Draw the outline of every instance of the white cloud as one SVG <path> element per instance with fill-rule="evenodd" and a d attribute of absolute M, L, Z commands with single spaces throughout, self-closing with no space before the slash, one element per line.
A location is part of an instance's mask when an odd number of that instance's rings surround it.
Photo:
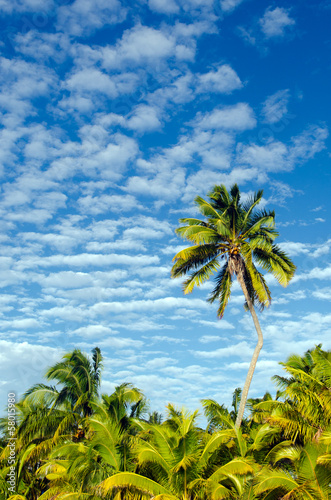
<path fill-rule="evenodd" d="M 187 342 L 187 340 L 185 339 L 180 338 L 176 337 L 172 337 L 161 335 L 155 335 L 147 338 L 150 340 L 154 342 L 152 343 L 164 342 L 178 344 L 182 344 Z"/>
<path fill-rule="evenodd" d="M 328 240 L 323 243 L 317 244 L 313 244 L 298 242 L 293 242 L 289 241 L 278 244 L 282 249 L 287 252 L 292 256 L 296 256 L 302 254 L 306 255 L 309 257 L 314 259 L 327 254 L 330 252 L 331 244 L 331 240 Z"/>
<path fill-rule="evenodd" d="M 64 289 L 80 288 L 86 286 L 93 285 L 93 280 L 92 275 L 88 273 L 68 271 L 61 271 L 57 273 L 51 273 L 47 276 L 40 276 L 38 282 L 44 287 L 52 287 Z"/>
<path fill-rule="evenodd" d="M 303 132 L 297 136 L 293 137 L 290 144 L 288 145 L 276 140 L 271 141 L 266 145 L 251 144 L 247 145 L 239 144 L 237 148 L 237 157 L 236 162 L 240 165 L 250 165 L 259 168 L 264 171 L 290 171 L 296 166 L 301 164 L 312 158 L 319 152 L 325 148 L 325 141 L 328 136 L 328 129 L 314 126 Z"/>
<path fill-rule="evenodd" d="M 134 340 L 130 338 L 110 337 L 109 337 L 105 340 L 98 341 L 98 345 L 102 348 L 106 348 L 108 347 L 112 349 L 125 349 L 130 348 L 134 349 L 141 348 L 144 344 L 142 341 L 138 340 Z"/>
<path fill-rule="evenodd" d="M 0 327 L 1 329 L 12 330 L 24 330 L 39 327 L 40 325 L 39 321 L 34 318 L 23 318 L 21 319 L 13 319 L 9 321 L 6 321 L 0 320 Z"/>
<path fill-rule="evenodd" d="M 179 197 L 185 180 L 185 170 L 182 168 L 168 168 L 166 165 L 164 169 L 160 168 L 160 170 L 154 177 L 136 176 L 129 177 L 126 188 L 128 191 L 137 195 L 144 195 L 167 200 L 172 200 Z"/>
<path fill-rule="evenodd" d="M 179 7 L 175 0 L 148 0 L 148 5 L 151 10 L 155 12 L 167 14 L 171 14 L 178 13 L 179 11 Z"/>
<path fill-rule="evenodd" d="M 185 307 L 191 309 L 205 309 L 210 307 L 204 300 L 191 298 L 190 299 L 184 298 L 166 297 L 154 300 L 139 300 L 123 302 L 102 302 L 94 304 L 90 309 L 92 314 L 98 314 L 102 315 L 112 313 L 126 313 L 140 311 L 138 312 L 149 311 L 163 311 L 172 310 L 178 307 Z"/>
<path fill-rule="evenodd" d="M 264 16 L 260 19 L 260 23 L 261 29 L 264 34 L 267 38 L 284 36 L 286 28 L 295 25 L 295 20 L 289 16 L 289 10 L 279 7 L 273 8 L 269 7 L 265 12 Z"/>
<path fill-rule="evenodd" d="M 140 255 L 108 254 L 109 255 L 82 253 L 84 254 L 66 255 L 62 255 L 60 254 L 42 258 L 35 258 L 27 257 L 26 259 L 22 259 L 18 264 L 18 268 L 26 269 L 31 268 L 38 267 L 67 266 L 80 267 L 91 266 L 102 267 L 106 265 L 123 265 L 132 266 L 140 265 L 140 266 L 153 264 L 153 263 L 157 264 L 159 260 L 158 256 Z"/>
<path fill-rule="evenodd" d="M 0 102 L 0 107 L 8 112 L 2 115 L 1 119 L 2 123 L 11 129 L 15 128 L 22 123 L 27 115 L 32 115 L 35 113 L 33 104 L 33 100 L 38 97 L 47 95 L 57 84 L 57 78 L 54 72 L 49 68 L 36 64 L 27 62 L 20 59 L 7 59 L 1 56 L 0 61 L 0 83 L 1 87 Z"/>
<path fill-rule="evenodd" d="M 165 109 L 167 107 L 173 107 L 177 104 L 183 104 L 193 101 L 195 94 L 193 88 L 196 83 L 194 76 L 191 72 L 188 71 L 184 74 L 179 76 L 177 75 L 168 82 L 146 96 L 146 100 L 152 105 L 157 106 L 161 109 Z"/>
<path fill-rule="evenodd" d="M 36 344 L 30 344 L 27 342 L 12 342 L 5 340 L 0 340 L 0 362 L 3 373 L 2 377 L 3 383 L 1 388 L 2 396 L 1 401 L 5 402 L 7 398 L 4 396 L 10 392 L 14 392 L 19 395 L 26 391 L 32 385 L 41 381 L 41 377 L 48 366 L 58 361 L 62 351 L 62 345 L 48 346 L 43 346 Z"/>
<path fill-rule="evenodd" d="M 198 83 L 197 92 L 203 93 L 207 92 L 208 93 L 212 92 L 219 93 L 230 93 L 234 90 L 240 89 L 243 86 L 241 81 L 237 74 L 228 64 L 224 64 L 215 71 L 211 71 L 207 73 L 198 75 Z"/>
<path fill-rule="evenodd" d="M 299 161 L 301 162 L 314 157 L 316 153 L 322 151 L 325 147 L 325 141 L 329 135 L 327 127 L 312 126 L 297 136 L 292 139 L 293 145 L 290 151 L 290 161 Z"/>
<path fill-rule="evenodd" d="M 18 33 L 15 38 L 15 47 L 17 51 L 34 59 L 47 61 L 47 60 L 52 59 L 59 63 L 64 61 L 69 53 L 71 53 L 72 49 L 69 36 L 63 33 L 46 33 L 31 29 L 31 30 L 26 33 Z"/>
<path fill-rule="evenodd" d="M 255 166 L 267 171 L 284 170 L 288 169 L 288 149 L 285 144 L 275 141 L 265 146 L 261 146 L 256 144 L 248 145 L 238 145 L 238 152 L 237 161 L 239 164 Z"/>
<path fill-rule="evenodd" d="M 251 356 L 253 350 L 248 344 L 248 343 L 244 341 L 237 344 L 223 348 L 215 349 L 212 351 L 197 351 L 191 350 L 191 353 L 195 356 L 210 359 L 215 359 L 233 356 L 247 357 Z"/>
<path fill-rule="evenodd" d="M 46 13 L 49 9 L 54 8 L 54 0 L 13 0 L 9 2 L 6 0 L 0 0 L 0 10 L 8 14 L 15 12 L 43 12 L 46 16 Z"/>
<path fill-rule="evenodd" d="M 143 205 L 137 201 L 135 197 L 131 195 L 110 195 L 102 194 L 104 195 L 94 196 L 88 195 L 78 199 L 78 204 L 80 205 L 82 213 L 87 214 L 87 213 L 95 215 L 108 212 L 115 212 L 113 213 L 126 212 L 130 211 L 133 209 L 140 210 L 144 209 Z"/>
<path fill-rule="evenodd" d="M 101 92 L 108 96 L 113 98 L 118 95 L 118 91 L 114 82 L 108 75 L 104 73 L 99 70 L 90 68 L 86 68 L 78 71 L 71 76 L 65 83 L 65 85 L 69 90 L 82 91 L 87 91 L 89 92 L 94 91 Z"/>
<path fill-rule="evenodd" d="M 256 121 L 252 108 L 246 103 L 239 103 L 232 106 L 225 106 L 220 109 L 216 109 L 209 113 L 202 114 L 198 113 L 195 119 L 189 124 L 204 130 L 214 129 L 215 130 L 221 129 L 237 131 L 242 131 L 251 129 L 256 126 Z"/>
<path fill-rule="evenodd" d="M 223 11 L 226 12 L 232 11 L 234 9 L 239 5 L 241 4 L 243 0 L 220 0 L 220 5 Z"/>
<path fill-rule="evenodd" d="M 160 31 L 150 27 L 138 25 L 130 30 L 125 31 L 121 40 L 117 43 L 115 47 L 105 47 L 102 54 L 103 58 L 103 64 L 105 68 L 118 68 L 128 66 L 139 66 L 145 63 L 150 64 L 157 62 L 174 55 L 175 53 L 176 42 L 174 37 L 170 35 L 169 36 Z"/>
<path fill-rule="evenodd" d="M 97 337 L 95 338 L 99 340 L 100 337 L 103 337 L 107 335 L 113 335 L 118 332 L 111 329 L 111 328 L 103 326 L 103 325 L 98 324 L 90 325 L 92 324 L 85 326 L 72 331 L 71 334 L 74 335 L 90 338 Z"/>
<path fill-rule="evenodd" d="M 287 113 L 287 107 L 289 99 L 289 90 L 287 89 L 285 90 L 281 90 L 272 95 L 267 98 L 263 105 L 262 112 L 263 117 L 265 122 L 272 124 L 277 122 L 281 120 Z"/>
<path fill-rule="evenodd" d="M 117 133 L 107 139 L 108 144 L 100 147 L 93 138 L 84 138 L 81 149 L 79 163 L 77 167 L 87 175 L 94 177 L 99 172 L 99 178 L 107 180 L 120 180 L 123 172 L 127 166 L 127 164 L 135 158 L 138 152 L 138 147 L 135 140 L 122 134 Z M 60 162 L 56 161 L 52 164 L 55 166 Z"/>
<path fill-rule="evenodd" d="M 206 326 L 218 329 L 233 329 L 235 328 L 232 324 L 227 321 L 223 319 L 213 322 L 214 321 L 198 320 L 197 322 L 205 326 Z"/>
<path fill-rule="evenodd" d="M 293 281 L 294 282 L 305 280 L 315 279 L 322 280 L 326 280 L 331 279 L 331 265 L 327 265 L 325 268 L 317 267 L 315 267 L 309 271 L 302 274 L 298 274 L 294 276 Z"/>
<path fill-rule="evenodd" d="M 134 130 L 140 133 L 148 131 L 153 131 L 161 128 L 161 123 L 158 116 L 159 115 L 157 108 L 141 104 L 134 109 L 131 117 L 127 119 L 125 126 L 130 129 Z"/>
<path fill-rule="evenodd" d="M 80 36 L 89 34 L 95 30 L 102 28 L 107 25 L 117 24 L 118 23 L 123 22 L 126 16 L 126 10 L 118 0 L 95 0 L 92 2 L 89 0 L 76 0 L 69 5 L 60 6 L 58 9 L 58 17 L 57 28 L 68 34 L 76 36 Z"/>
<path fill-rule="evenodd" d="M 322 288 L 312 292 L 312 295 L 316 298 L 322 300 L 326 300 L 331 301 L 331 288 Z"/>
<path fill-rule="evenodd" d="M 203 335 L 203 336 L 199 338 L 199 342 L 204 343 L 218 342 L 218 341 L 222 340 L 222 337 L 213 335 Z"/>

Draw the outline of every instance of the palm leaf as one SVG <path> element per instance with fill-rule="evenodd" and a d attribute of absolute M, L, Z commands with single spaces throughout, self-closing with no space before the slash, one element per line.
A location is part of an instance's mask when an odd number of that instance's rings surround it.
<path fill-rule="evenodd" d="M 216 277 L 216 285 L 208 298 L 208 302 L 213 303 L 217 299 L 219 299 L 219 306 L 217 314 L 221 318 L 223 317 L 225 309 L 227 305 L 230 298 L 231 293 L 232 279 L 230 271 L 228 262 L 226 262 Z"/>
<path fill-rule="evenodd" d="M 161 495 L 165 495 L 168 497 L 173 497 L 173 495 L 165 488 L 159 484 L 152 480 L 146 477 L 142 476 L 138 474 L 127 472 L 123 472 L 114 475 L 106 479 L 99 485 L 98 489 L 103 493 L 107 493 L 113 491 L 117 489 L 128 488 L 132 488 L 151 495 L 152 496 Z"/>

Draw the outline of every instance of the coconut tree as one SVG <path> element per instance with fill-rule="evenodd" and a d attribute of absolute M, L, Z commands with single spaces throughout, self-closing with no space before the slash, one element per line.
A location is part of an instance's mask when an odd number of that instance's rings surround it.
<path fill-rule="evenodd" d="M 57 386 L 53 386 L 39 383 L 31 387 L 24 395 L 18 406 L 19 412 L 18 438 L 30 442 L 35 439 L 44 440 L 47 436 L 53 436 L 64 432 L 79 433 L 81 421 L 93 413 L 92 405 L 98 398 L 98 393 L 101 380 L 102 360 L 101 350 L 97 347 L 92 350 L 92 360 L 78 348 L 64 355 L 62 360 L 47 370 L 45 378 L 50 381 L 55 381 Z"/>
<path fill-rule="evenodd" d="M 209 298 L 209 302 L 219 301 L 218 315 L 221 319 L 230 298 L 233 277 L 236 277 L 242 289 L 246 301 L 245 306 L 251 313 L 258 337 L 258 341 L 253 354 L 243 391 L 235 425 L 240 426 L 242 420 L 249 389 L 259 354 L 263 345 L 263 336 L 254 305 L 262 309 L 271 304 L 271 294 L 263 275 L 258 268 L 271 273 L 281 285 L 287 286 L 295 271 L 295 267 L 289 257 L 273 242 L 278 235 L 275 226 L 275 212 L 256 208 L 262 199 L 263 191 L 259 191 L 245 202 L 241 201 L 239 188 L 235 183 L 228 192 L 224 185 L 216 185 L 208 195 L 209 202 L 199 196 L 194 199 L 205 220 L 190 217 L 179 220 L 183 225 L 176 230 L 177 234 L 191 242 L 191 246 L 177 253 L 174 258 L 175 263 L 172 269 L 172 277 L 180 277 L 190 274 L 183 284 L 184 294 L 192 292 L 195 286 L 199 286 L 215 274 L 216 285 Z"/>
<path fill-rule="evenodd" d="M 45 464 L 39 469 L 38 473 L 41 477 L 45 477 L 49 482 L 47 491 L 40 498 L 41 500 L 51 498 L 64 499 L 69 497 L 75 499 L 95 499 L 94 488 L 104 479 L 122 470 L 123 460 L 121 449 L 121 445 L 123 430 L 105 414 L 89 417 L 90 437 L 80 442 L 67 441 L 58 446 L 53 450 Z"/>
<path fill-rule="evenodd" d="M 41 477 L 45 477 L 49 482 L 48 489 L 40 498 L 45 500 L 55 497 L 60 500 L 69 496 L 75 499 L 90 499 L 99 498 L 94 491 L 94 487 L 107 477 L 121 471 L 133 471 L 135 466 L 132 451 L 132 441 L 136 432 L 136 420 L 146 407 L 146 401 L 142 393 L 131 384 L 125 383 L 116 387 L 112 395 L 102 394 L 101 399 L 91 401 L 92 415 L 86 417 L 82 422 L 82 427 L 87 431 L 80 437 L 73 436 L 60 442 L 50 453 L 48 459 L 38 472 Z"/>
<path fill-rule="evenodd" d="M 330 487 L 331 479 L 331 470 L 327 461 L 325 453 L 326 449 L 324 445 L 313 443 L 309 443 L 304 446 L 306 447 L 294 446 L 278 450 L 273 457 L 273 467 L 264 467 L 255 478 L 255 485 L 254 490 L 255 494 L 270 500 L 286 499 L 291 500 L 329 500 L 331 497 Z"/>
<path fill-rule="evenodd" d="M 188 500 L 213 498 L 217 499 L 230 498 L 239 498 L 245 486 L 244 481 L 240 479 L 254 474 L 254 460 L 241 456 L 235 457 L 222 463 L 218 461 L 219 455 L 218 450 L 223 443 L 229 441 L 228 433 L 219 433 L 211 434 L 204 432 L 196 426 L 196 421 L 198 412 L 190 413 L 184 410 L 178 411 L 172 405 L 168 405 L 168 419 L 162 424 L 151 424 L 147 422 L 139 421 L 141 431 L 134 441 L 134 449 L 136 456 L 137 468 L 135 472 L 120 472 L 104 480 L 96 490 L 101 496 L 114 495 L 118 492 L 124 491 L 129 492 L 137 498 L 154 498 L 160 500 Z"/>
<path fill-rule="evenodd" d="M 58 382 L 58 387 L 42 384 L 37 384 L 30 388 L 16 405 L 17 415 L 17 427 L 15 435 L 17 462 L 17 471 L 21 462 L 25 464 L 21 474 L 22 484 L 28 484 L 35 489 L 41 484 L 35 472 L 40 466 L 41 461 L 46 458 L 54 447 L 68 440 L 78 441 L 82 439 L 88 427 L 88 418 L 93 412 L 92 404 L 97 401 L 100 382 L 100 374 L 102 366 L 102 357 L 99 347 L 92 350 L 92 360 L 78 349 L 66 354 L 60 362 L 49 368 L 46 374 L 46 379 Z M 7 419 L 3 418 L 0 425 L 5 431 Z M 32 489 L 28 495 L 33 498 Z M 0 456 L 6 453 L 6 448 Z M 35 478 L 30 480 L 29 475 Z"/>
<path fill-rule="evenodd" d="M 274 375 L 273 379 L 280 389 L 277 400 L 271 399 L 254 404 L 254 420 L 259 421 L 266 421 L 281 428 L 285 437 L 289 437 L 298 444 L 303 444 L 313 440 L 318 441 L 325 431 L 331 424 L 331 351 L 323 351 L 319 345 L 315 349 L 309 350 L 302 356 L 293 354 L 284 363 L 280 363 L 288 376 Z"/>

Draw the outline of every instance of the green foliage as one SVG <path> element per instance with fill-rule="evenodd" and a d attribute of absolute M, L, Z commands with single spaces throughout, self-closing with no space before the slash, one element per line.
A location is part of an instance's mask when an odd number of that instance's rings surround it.
<path fill-rule="evenodd" d="M 268 392 L 262 398 L 248 401 L 251 415 L 245 418 L 240 429 L 235 422 L 241 394 L 240 388 L 234 391 L 231 411 L 215 401 L 205 399 L 202 403 L 208 424 L 205 431 L 198 425 L 199 411 L 191 412 L 168 405 L 165 420 L 156 412 L 150 414 L 143 393 L 127 382 L 117 387 L 111 395 L 91 396 L 88 415 L 84 416 L 83 407 L 75 413 L 79 399 L 59 402 L 55 396 L 62 391 L 39 386 L 31 389 L 19 404 L 20 412 L 15 468 L 16 492 L 9 491 L 7 482 L 9 450 L 5 439 L 0 442 L 0 499 L 13 500 L 219 500 L 226 499 L 249 500 L 331 500 L 331 426 L 329 410 L 331 353 L 318 346 L 301 356 L 293 355 L 282 365 L 289 377 L 273 377 L 281 390 L 274 401 Z M 95 362 L 90 364 L 92 373 L 101 372 L 101 353 L 96 353 Z M 42 430 L 32 425 L 33 417 L 37 417 Z M 78 385 L 88 391 L 87 380 Z M 53 437 L 47 428 L 48 424 L 55 433 Z M 64 359 L 74 360 L 70 352 Z"/>
<path fill-rule="evenodd" d="M 254 407 L 256 421 L 266 419 L 271 423 L 280 427 L 283 431 L 285 437 L 302 444 L 306 443 L 314 438 L 317 439 L 331 424 L 331 352 L 322 350 L 320 345 L 311 350 L 307 351 L 303 356 L 291 355 L 285 363 L 280 363 L 289 376 L 288 377 L 274 376 L 273 379 L 281 390 L 279 394 L 279 399 L 275 401 L 271 400 L 258 403 Z"/>
<path fill-rule="evenodd" d="M 182 237 L 193 244 L 175 255 L 172 271 L 172 277 L 180 277 L 190 273 L 183 285 L 184 293 L 191 293 L 195 286 L 200 286 L 214 274 L 216 285 L 209 298 L 210 303 L 219 298 L 218 316 L 222 317 L 231 294 L 231 288 L 233 275 L 238 276 L 241 272 L 252 304 L 256 304 L 261 308 L 270 305 L 271 299 L 270 292 L 262 275 L 255 266 L 258 265 L 264 270 L 273 274 L 281 285 L 286 286 L 294 274 L 295 267 L 289 258 L 273 241 L 278 235 L 275 226 L 275 216 L 274 211 L 258 210 L 257 205 L 262 201 L 263 191 L 258 191 L 246 202 L 241 202 L 239 189 L 236 184 L 228 191 L 224 185 L 214 187 L 208 195 L 209 202 L 199 196 L 194 198 L 199 210 L 206 220 L 200 220 L 196 218 L 184 218 L 179 221 L 184 224 L 175 231 Z M 221 266 L 221 259 L 226 262 Z"/>

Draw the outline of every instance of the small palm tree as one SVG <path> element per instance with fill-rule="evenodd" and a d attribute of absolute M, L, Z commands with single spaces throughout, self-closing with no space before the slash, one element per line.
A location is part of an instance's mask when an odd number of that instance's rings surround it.
<path fill-rule="evenodd" d="M 258 341 L 250 365 L 243 391 L 236 421 L 236 425 L 240 427 L 250 385 L 260 351 L 263 345 L 263 336 L 254 305 L 258 305 L 262 309 L 271 304 L 271 295 L 265 279 L 256 265 L 273 274 L 281 285 L 287 286 L 295 271 L 295 267 L 289 258 L 274 242 L 278 234 L 275 228 L 275 215 L 273 211 L 257 210 L 257 205 L 261 202 L 263 191 L 259 191 L 245 203 L 241 202 L 239 189 L 236 184 L 228 191 L 224 185 L 214 187 L 208 195 L 210 201 L 205 200 L 199 196 L 194 199 L 205 219 L 187 218 L 179 220 L 183 225 L 176 230 L 177 234 L 190 241 L 193 245 L 177 253 L 173 260 L 172 277 L 181 277 L 191 272 L 183 287 L 185 293 L 191 293 L 195 285 L 199 286 L 216 273 L 216 285 L 209 298 L 209 302 L 219 301 L 218 316 L 222 318 L 231 293 L 233 277 L 236 277 L 242 289 L 246 302 L 246 306 L 251 313 L 258 336 Z"/>

